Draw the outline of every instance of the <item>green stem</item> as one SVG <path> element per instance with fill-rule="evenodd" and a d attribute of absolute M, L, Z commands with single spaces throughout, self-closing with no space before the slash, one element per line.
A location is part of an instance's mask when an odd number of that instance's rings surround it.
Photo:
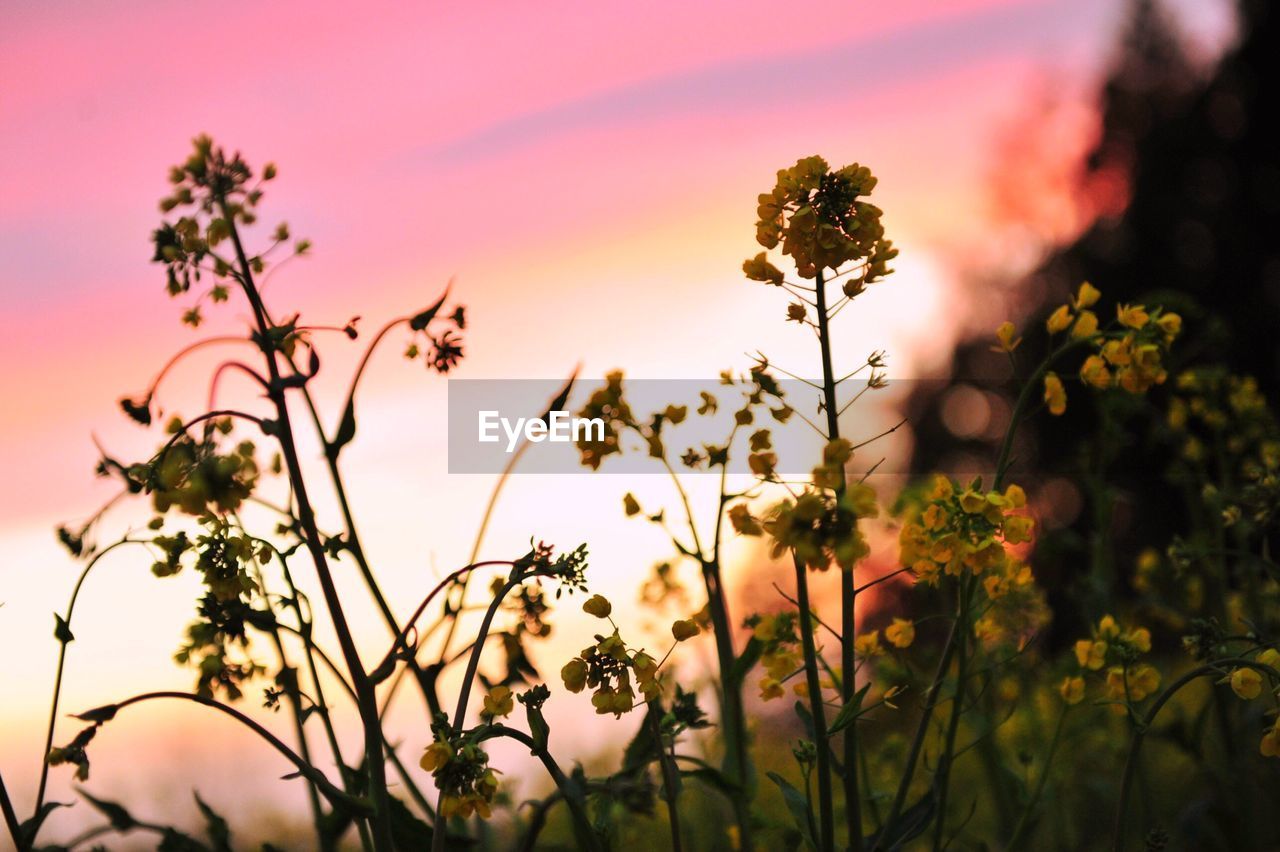
<path fill-rule="evenodd" d="M 951 767 L 954 759 L 956 741 L 960 720 L 963 710 L 969 661 L 968 646 L 970 602 L 974 585 L 970 576 L 964 576 L 958 588 L 958 599 L 957 624 L 959 628 L 956 645 L 957 667 L 956 681 L 950 718 L 943 751 L 939 758 L 939 764 L 934 782 L 938 797 L 938 804 L 933 846 L 935 852 L 942 849 L 946 820 L 946 811 Z"/>
<path fill-rule="evenodd" d="M 1049 775 L 1049 769 L 1055 756 L 1070 705 L 1063 703 L 1049 747 L 1034 791 L 1024 810 L 1012 835 L 1004 848 L 1005 852 L 1013 852 L 1022 841 L 1031 824 L 1030 820 L 1045 790 Z"/>
<path fill-rule="evenodd" d="M 830 755 L 824 706 L 819 677 L 806 569 L 805 565 L 793 554 L 796 577 L 800 627 L 810 711 L 812 716 L 813 732 L 817 755 L 816 761 L 819 808 L 819 838 L 818 843 L 820 852 L 834 852 L 834 823 Z"/>
<path fill-rule="evenodd" d="M 1144 717 L 1134 729 L 1128 754 L 1123 772 L 1113 830 L 1113 852 L 1123 852 L 1125 823 L 1134 775 L 1137 769 L 1139 754 L 1147 733 L 1162 708 L 1180 690 L 1198 678 L 1208 675 L 1221 675 L 1223 667 L 1249 667 L 1276 680 L 1280 679 L 1280 672 L 1271 667 L 1246 658 L 1235 657 L 1221 659 L 1198 667 L 1186 673 L 1162 692 L 1154 701 Z"/>
<path fill-rule="evenodd" d="M 815 297 L 823 383 L 823 394 L 828 439 L 834 441 L 840 437 L 838 419 L 839 411 L 831 352 L 830 318 L 827 311 L 826 285 L 821 267 L 816 274 Z M 841 619 L 841 697 L 844 704 L 851 702 L 856 692 L 856 674 L 854 648 L 856 633 L 856 593 L 852 569 L 840 571 Z M 843 788 L 846 807 L 848 846 L 854 852 L 862 852 L 861 794 L 859 790 L 857 725 L 850 725 L 845 730 L 843 738 Z M 836 493 L 838 500 L 845 490 L 845 474 L 841 468 Z"/>
<path fill-rule="evenodd" d="M 663 797 L 667 807 L 673 852 L 683 852 L 678 806 L 679 772 L 674 760 L 663 741 L 662 731 L 658 720 L 662 712 L 660 703 L 656 700 L 650 703 L 650 708 L 655 708 L 657 712 L 649 712 L 648 718 L 655 740 L 658 744 L 659 762 L 663 780 Z"/>

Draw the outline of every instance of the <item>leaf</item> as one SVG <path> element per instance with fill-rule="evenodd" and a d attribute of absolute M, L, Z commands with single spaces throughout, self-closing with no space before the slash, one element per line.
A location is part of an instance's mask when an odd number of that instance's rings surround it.
<path fill-rule="evenodd" d="M 653 730 L 656 722 L 661 722 L 661 711 L 653 704 L 649 704 L 640 726 L 624 753 L 621 772 L 627 773 L 636 771 L 641 769 L 659 758 L 661 745 Z"/>
<path fill-rule="evenodd" d="M 869 836 L 864 841 L 864 848 L 874 848 L 888 852 L 902 849 L 905 844 L 922 834 L 931 823 L 937 812 L 937 794 L 935 789 L 931 786 L 921 799 L 901 813 L 894 822 Z"/>
<path fill-rule="evenodd" d="M 550 402 L 546 411 L 540 419 L 548 421 L 552 412 L 564 410 L 566 404 L 569 396 L 576 381 L 581 366 L 579 363 L 574 369 L 570 376 L 555 398 Z"/>
<path fill-rule="evenodd" d="M 409 322 L 410 328 L 415 331 L 421 331 L 425 330 L 443 305 L 448 296 L 452 284 L 452 280 L 446 287 L 444 292 L 438 300 L 431 306 L 411 318 Z"/>
<path fill-rule="evenodd" d="M 807 738 L 811 740 L 815 740 L 813 718 L 809 709 L 802 701 L 797 700 L 794 705 L 794 710 L 804 726 Z"/>
<path fill-rule="evenodd" d="M 120 832 L 126 832 L 137 826 L 137 820 L 122 806 L 117 803 L 96 798 L 82 789 L 78 789 L 77 792 L 108 819 L 113 829 Z"/>
<path fill-rule="evenodd" d="M 852 724 L 861 714 L 862 703 L 872 684 L 866 683 L 838 713 L 831 723 L 828 729 L 828 736 L 835 734 Z"/>
<path fill-rule="evenodd" d="M 166 827 L 163 831 L 163 835 L 160 843 L 157 848 L 158 852 L 208 852 L 207 848 L 193 838 L 171 827 Z"/>
<path fill-rule="evenodd" d="M 91 723 L 100 724 L 112 720 L 115 716 L 119 705 L 111 704 L 88 710 L 80 714 L 73 714 L 73 717 Z"/>
<path fill-rule="evenodd" d="M 809 846 L 816 849 L 817 845 L 812 832 L 813 815 L 807 798 L 784 778 L 775 772 L 767 772 L 767 777 L 777 785 L 782 793 L 784 801 L 796 822 L 802 836 Z"/>
<path fill-rule="evenodd" d="M 333 439 L 329 445 L 329 452 L 335 457 L 340 449 L 353 440 L 356 432 L 356 426 L 354 404 L 354 395 L 350 395 L 348 399 L 341 422 Z"/>
<path fill-rule="evenodd" d="M 742 788 L 731 780 L 720 771 L 711 766 L 706 766 L 681 771 L 682 777 L 700 781 L 715 789 L 729 797 L 733 797 L 739 794 Z"/>
<path fill-rule="evenodd" d="M 198 792 L 194 792 L 194 797 L 198 807 L 205 819 L 207 826 L 206 831 L 213 848 L 217 852 L 231 852 L 230 835 L 231 837 L 229 826 L 225 819 L 215 812 L 200 796 Z"/>
<path fill-rule="evenodd" d="M 54 810 L 70 806 L 66 803 L 46 801 L 34 815 L 19 826 L 19 833 L 28 845 L 33 844 L 43 823 Z"/>
<path fill-rule="evenodd" d="M 416 849 L 423 850 L 430 849 L 433 839 L 433 828 L 414 815 L 402 801 L 395 797 L 389 797 L 389 810 L 392 838 L 396 849 Z M 449 843 L 450 848 L 456 848 L 455 844 Z M 459 838 L 447 838 L 456 842 Z"/>
<path fill-rule="evenodd" d="M 760 659 L 763 649 L 763 644 L 753 636 L 747 643 L 741 654 L 734 662 L 726 678 L 728 684 L 735 685 L 743 683 L 752 669 Z"/>
<path fill-rule="evenodd" d="M 74 636 L 70 630 L 68 622 L 55 612 L 55 630 L 54 634 L 56 639 L 64 645 L 74 641 Z"/>

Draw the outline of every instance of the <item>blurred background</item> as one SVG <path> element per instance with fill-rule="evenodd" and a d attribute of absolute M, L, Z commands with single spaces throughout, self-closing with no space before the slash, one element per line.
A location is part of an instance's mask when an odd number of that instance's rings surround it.
<path fill-rule="evenodd" d="M 981 466 L 987 437 L 1000 432 L 1001 397 L 976 388 L 1002 377 L 985 355 L 990 329 L 1003 318 L 1031 317 L 1086 277 L 1118 300 L 1157 290 L 1195 294 L 1237 331 L 1197 339 L 1275 391 L 1280 270 L 1272 243 L 1280 185 L 1275 134 L 1263 124 L 1279 51 L 1265 4 L 1222 0 L 904 0 L 891 4 L 662 4 L 632 9 L 556 5 L 370 9 L 360 16 L 319 4 L 223 4 L 211 15 L 149 2 L 0 8 L 0 360 L 0 471 L 0 763 L 20 811 L 33 801 L 55 658 L 52 612 L 63 609 L 78 568 L 54 539 L 54 525 L 87 517 L 112 491 L 91 475 L 101 447 L 123 458 L 143 457 L 156 439 L 119 415 L 117 399 L 142 392 L 167 358 L 192 338 L 149 255 L 166 173 L 199 132 L 281 169 L 262 210 L 316 243 L 311 257 L 283 268 L 266 293 L 275 310 L 339 326 L 358 313 L 366 330 L 432 302 L 450 279 L 469 316 L 462 378 L 559 379 L 580 365 L 586 385 L 616 367 L 643 378 L 711 378 L 759 350 L 796 372 L 817 369 L 811 338 L 784 320 L 785 302 L 741 277 L 740 261 L 754 252 L 755 195 L 772 187 L 775 171 L 808 154 L 871 166 L 889 234 L 901 248 L 896 274 L 842 315 L 837 361 L 855 367 L 872 349 L 889 352 L 889 380 L 940 379 L 902 405 L 911 422 L 887 447 L 919 468 Z M 362 385 L 360 435 L 343 460 L 366 547 L 398 613 L 406 614 L 437 579 L 465 562 L 495 478 L 446 471 L 446 381 L 396 357 L 394 340 Z M 306 821 L 302 786 L 277 780 L 288 768 L 228 723 L 189 708 L 150 707 L 115 722 L 95 743 L 88 785 L 180 823 L 194 819 L 193 785 L 247 837 Z M 123 553 L 96 568 L 77 611 L 62 706 L 73 713 L 151 688 L 189 689 L 195 676 L 171 661 L 198 594 L 196 577 L 151 578 L 148 559 Z M 620 496 L 630 489 L 648 506 L 670 500 L 663 481 L 608 476 L 516 476 L 504 491 L 482 553 L 518 556 L 534 536 L 563 546 L 590 545 L 592 588 L 612 597 L 624 629 L 641 633 L 666 622 L 632 604 L 653 563 L 670 555 L 661 532 L 625 522 Z M 1047 470 L 1040 490 L 1061 540 L 1050 570 L 1063 572 L 1088 532 L 1080 498 L 1052 470 L 1069 449 L 1070 423 L 1053 423 L 1057 433 L 1027 435 L 1023 457 Z M 575 727 L 555 748 L 589 764 L 620 727 L 594 716 L 584 696 L 559 695 L 547 710 Z M 166 381 L 159 403 L 170 413 L 202 409 L 214 360 L 190 359 Z M 324 341 L 320 391 L 332 426 L 360 344 Z M 350 567 L 343 583 L 366 657 L 385 648 L 386 633 Z M 592 625 L 573 607 L 534 657 L 553 661 L 589 642 Z M 431 739 L 420 710 L 406 694 L 394 728 L 407 758 Z M 209 313 L 208 328 L 239 330 L 246 319 L 236 304 Z M 731 568 L 745 581 L 764 556 L 742 545 Z M 527 758 L 498 750 L 494 762 L 521 784 Z M 107 525 L 122 532 L 148 515 L 122 507 Z M 252 389 L 228 378 L 218 395 L 252 400 Z M 69 801 L 68 772 L 54 771 L 53 799 Z M 282 724 L 250 693 L 242 703 L 272 725 Z M 60 818 L 67 830 L 90 821 L 80 807 Z"/>

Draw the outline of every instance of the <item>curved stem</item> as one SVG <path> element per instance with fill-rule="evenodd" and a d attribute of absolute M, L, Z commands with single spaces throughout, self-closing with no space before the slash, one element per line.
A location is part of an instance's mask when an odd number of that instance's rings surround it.
<path fill-rule="evenodd" d="M 1030 825 L 1030 819 L 1036 808 L 1047 784 L 1050 768 L 1060 741 L 1066 717 L 1071 705 L 1063 702 L 1046 757 L 1035 789 L 1023 812 L 1013 833 L 1004 848 L 1006 852 L 1013 852 L 1022 841 Z"/>
<path fill-rule="evenodd" d="M 55 731 L 68 645 L 71 639 L 59 636 L 60 644 L 44 749 L 42 756 L 42 764 L 34 812 L 38 814 L 43 805 L 46 792 L 49 769 L 48 757 L 52 747 Z M 114 550 L 126 544 L 146 544 L 140 540 L 125 538 L 110 545 L 97 553 L 93 557 L 81 572 L 73 588 L 62 622 L 70 637 L 70 624 L 79 593 L 88 575 L 101 559 Z"/>
<path fill-rule="evenodd" d="M 287 745 L 263 726 L 242 712 L 219 701 L 192 693 L 176 691 L 155 691 L 134 696 L 110 706 L 116 713 L 128 707 L 150 701 L 166 699 L 190 701 L 216 710 L 234 719 L 254 732 L 294 765 L 301 776 L 312 782 L 331 804 L 368 815 L 369 807 L 338 788 L 319 770 L 304 760 Z"/>
<path fill-rule="evenodd" d="M 1134 775 L 1136 771 L 1139 754 L 1147 732 L 1161 710 L 1170 699 L 1183 688 L 1200 677 L 1212 674 L 1221 674 L 1222 667 L 1247 667 L 1269 676 L 1274 680 L 1280 680 L 1280 672 L 1271 667 L 1249 659 L 1236 657 L 1221 659 L 1198 667 L 1186 673 L 1162 692 L 1154 701 L 1144 717 L 1134 729 L 1130 747 L 1123 772 L 1113 830 L 1113 852 L 1123 852 L 1125 820 Z"/>

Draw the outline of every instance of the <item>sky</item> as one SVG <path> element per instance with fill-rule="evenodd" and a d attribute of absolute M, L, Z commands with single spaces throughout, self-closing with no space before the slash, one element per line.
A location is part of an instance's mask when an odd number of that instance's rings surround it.
<path fill-rule="evenodd" d="M 177 322 L 184 304 L 163 294 L 163 271 L 147 261 L 167 171 L 200 132 L 281 170 L 262 207 L 265 222 L 285 221 L 316 244 L 312 256 L 281 270 L 266 296 L 274 309 L 337 325 L 358 314 L 366 330 L 431 302 L 452 278 L 454 299 L 468 306 L 464 378 L 562 378 L 578 365 L 587 379 L 617 367 L 642 378 L 711 378 L 759 350 L 801 372 L 814 366 L 812 341 L 784 323 L 781 297 L 741 278 L 740 261 L 754 252 L 754 197 L 772 186 L 774 171 L 812 153 L 872 167 L 889 234 L 902 249 L 897 274 L 843 316 L 837 364 L 887 349 L 895 377 L 933 374 L 973 303 L 959 281 L 968 250 L 981 251 L 995 139 L 1048 84 L 1070 116 L 1051 156 L 1079 150 L 1089 139 L 1093 90 L 1108 59 L 1125 4 L 1116 0 L 899 0 L 893 3 L 369 4 L 358 17 L 333 3 L 223 4 L 198 18 L 181 5 L 136 2 L 7 4 L 0 10 L 0 445 L 0 681 L 0 767 L 21 809 L 31 802 L 55 654 L 50 612 L 62 608 L 77 569 L 51 535 L 56 523 L 87 516 L 112 492 L 92 475 L 98 443 L 124 458 L 143 457 L 157 440 L 118 414 L 117 399 L 142 391 L 165 359 L 195 337 Z M 447 474 L 444 380 L 396 358 L 394 339 L 363 384 L 359 438 L 344 457 L 361 531 L 398 612 L 408 611 L 427 586 L 466 558 L 494 478 Z M 299 803 L 298 786 L 276 781 L 280 767 L 236 730 L 179 708 L 156 708 L 116 722 L 96 746 L 92 785 L 188 811 L 192 766 L 205 786 L 253 821 Z M 90 579 L 76 621 L 63 708 L 84 709 L 151 687 L 188 689 L 193 677 L 170 660 L 199 589 L 193 577 L 154 580 L 143 556 L 119 556 Z M 623 524 L 620 496 L 628 488 L 657 503 L 670 498 L 659 482 L 584 475 L 516 477 L 504 493 L 484 552 L 518 554 L 532 536 L 570 546 L 586 540 L 593 554 L 593 584 L 625 601 L 664 548 L 661 536 Z M 192 358 L 169 379 L 160 399 L 169 411 L 193 412 L 203 404 L 213 359 Z M 324 369 L 317 382 L 330 425 L 361 344 L 323 340 Z M 1222 4 L 1175 3 L 1196 41 L 1210 51 L 1228 31 Z M 350 574 L 339 576 L 367 656 L 387 640 Z M 212 331 L 242 330 L 246 310 L 235 303 L 209 313 Z M 399 733 L 409 758 L 429 735 L 408 709 Z M 564 647 L 576 648 L 591 626 L 572 612 L 561 621 Z M 266 777 L 246 782 L 225 758 L 231 747 Z M 119 533 L 146 516 L 128 508 L 108 520 Z M 599 727 L 567 748 L 589 758 Z M 252 401 L 250 389 L 229 379 L 219 393 Z M 625 620 L 643 631 L 651 617 L 626 606 Z M 56 773 L 54 792 L 67 797 L 66 772 Z"/>

